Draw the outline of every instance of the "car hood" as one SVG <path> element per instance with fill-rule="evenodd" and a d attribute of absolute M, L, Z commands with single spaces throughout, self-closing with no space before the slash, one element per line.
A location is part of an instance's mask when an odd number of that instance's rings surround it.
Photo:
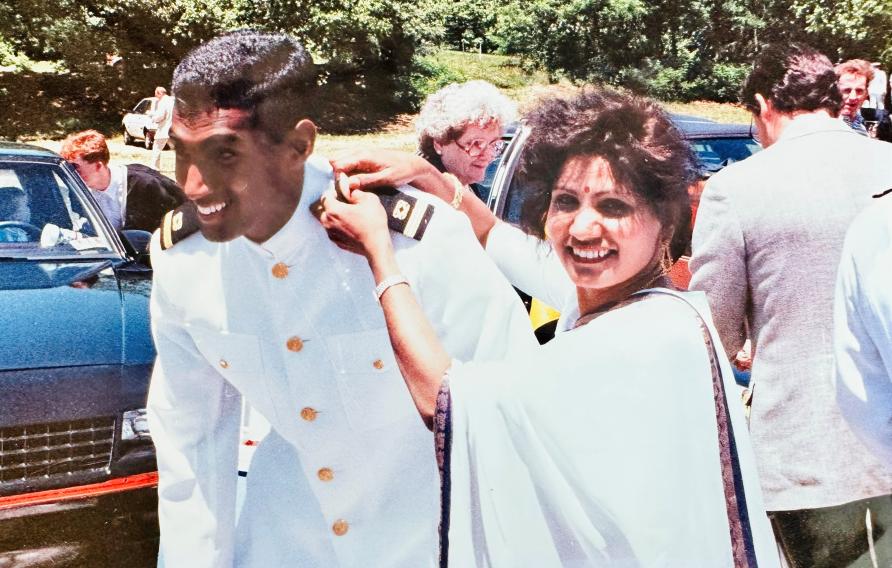
<path fill-rule="evenodd" d="M 111 260 L 70 263 L 55 261 L 17 261 L 0 261 L 0 329 L 4 330 L 3 342 L 0 346 L 0 370 L 14 370 L 61 367 L 120 364 L 122 360 L 123 335 L 121 294 Z"/>

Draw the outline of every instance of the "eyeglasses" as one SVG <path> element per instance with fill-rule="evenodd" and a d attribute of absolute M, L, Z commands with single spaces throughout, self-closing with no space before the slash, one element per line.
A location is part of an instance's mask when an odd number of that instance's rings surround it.
<path fill-rule="evenodd" d="M 478 157 L 488 151 L 492 153 L 493 156 L 498 156 L 503 150 L 505 146 L 505 141 L 498 139 L 488 143 L 482 139 L 476 139 L 465 145 L 463 145 L 456 140 L 454 141 L 456 145 L 472 158 Z"/>

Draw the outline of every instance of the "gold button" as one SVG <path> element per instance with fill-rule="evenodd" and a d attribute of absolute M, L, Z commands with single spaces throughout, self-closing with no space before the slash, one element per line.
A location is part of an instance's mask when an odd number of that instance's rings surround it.
<path fill-rule="evenodd" d="M 288 350 L 294 352 L 298 352 L 302 350 L 304 343 L 302 339 L 296 336 L 287 339 L 286 346 Z"/>
<path fill-rule="evenodd" d="M 336 520 L 332 526 L 332 529 L 335 535 L 339 536 L 343 536 L 348 532 L 349 528 L 349 524 L 344 519 Z"/>
<path fill-rule="evenodd" d="M 229 363 L 225 359 L 221 359 L 219 362 L 219 366 L 224 369 L 226 369 L 229 367 Z"/>
<path fill-rule="evenodd" d="M 280 262 L 273 265 L 272 270 L 272 274 L 275 278 L 282 279 L 287 278 L 289 271 L 288 266 L 282 262 Z"/>
<path fill-rule="evenodd" d="M 318 470 L 317 475 L 320 480 L 326 482 L 333 480 L 334 474 L 333 476 L 333 471 L 329 468 L 322 468 Z"/>
<path fill-rule="evenodd" d="M 317 415 L 317 411 L 310 407 L 306 407 L 301 410 L 300 414 L 301 418 L 307 421 L 312 421 L 316 419 Z"/>
<path fill-rule="evenodd" d="M 382 370 L 384 366 L 384 362 L 380 359 L 376 359 L 373 363 L 373 367 L 378 370 Z"/>

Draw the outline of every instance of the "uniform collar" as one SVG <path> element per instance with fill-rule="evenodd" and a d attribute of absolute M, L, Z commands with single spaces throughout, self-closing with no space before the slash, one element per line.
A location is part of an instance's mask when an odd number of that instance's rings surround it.
<path fill-rule="evenodd" d="M 778 138 L 778 142 L 785 140 L 796 138 L 820 132 L 834 131 L 841 132 L 852 132 L 844 122 L 822 113 L 806 113 L 794 117 L 786 126 Z"/>
<path fill-rule="evenodd" d="M 310 157 L 304 167 L 303 187 L 299 201 L 295 210 L 290 218 L 283 227 L 267 240 L 262 243 L 258 244 L 245 237 L 240 238 L 252 250 L 263 256 L 288 263 L 288 259 L 298 250 L 311 240 L 311 236 L 322 230 L 321 226 L 314 216 L 309 212 L 309 206 L 317 200 L 333 180 L 330 167 L 327 161 Z"/>

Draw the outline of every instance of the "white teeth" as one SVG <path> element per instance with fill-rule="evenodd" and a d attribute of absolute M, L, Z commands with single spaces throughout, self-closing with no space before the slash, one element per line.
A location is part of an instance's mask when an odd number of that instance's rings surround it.
<path fill-rule="evenodd" d="M 609 249 L 596 250 L 586 249 L 582 249 L 572 248 L 572 251 L 575 256 L 586 259 L 602 259 L 608 255 L 610 251 Z"/>
<path fill-rule="evenodd" d="M 226 202 L 221 202 L 206 206 L 196 205 L 199 212 L 203 215 L 210 215 L 219 211 L 226 207 Z"/>

